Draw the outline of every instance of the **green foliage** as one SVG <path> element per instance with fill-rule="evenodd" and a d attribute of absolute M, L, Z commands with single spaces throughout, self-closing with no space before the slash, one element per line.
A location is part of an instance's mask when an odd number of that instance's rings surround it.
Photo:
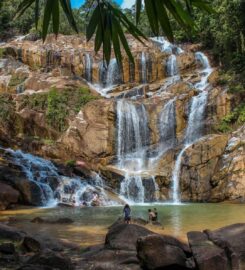
<path fill-rule="evenodd" d="M 1 0 L 0 3 L 0 39 L 6 39 L 14 35 L 25 34 L 27 34 L 30 30 L 34 24 L 35 19 L 34 12 L 34 8 L 32 7 L 31 6 L 29 11 L 24 13 L 22 17 L 14 20 L 14 14 L 15 16 L 17 6 L 20 4 L 21 0 Z"/>
<path fill-rule="evenodd" d="M 49 125 L 55 128 L 60 131 L 64 131 L 66 126 L 66 116 L 68 112 L 67 113 L 66 101 L 65 96 L 58 93 L 58 91 L 54 88 L 49 92 L 48 97 L 47 107 L 46 118 L 48 122 Z"/>
<path fill-rule="evenodd" d="M 16 74 L 12 75 L 12 76 L 8 85 L 10 87 L 14 87 L 21 84 L 26 80 L 27 76 L 25 76 L 21 75 Z"/>
<path fill-rule="evenodd" d="M 0 58 L 3 58 L 5 54 L 6 49 L 4 48 L 0 48 Z"/>
<path fill-rule="evenodd" d="M 241 125 L 245 123 L 245 103 L 242 104 L 236 108 L 230 113 L 223 118 L 218 128 L 219 131 L 222 132 L 229 132 L 233 130 L 233 127 L 236 127 L 237 125 Z"/>
<path fill-rule="evenodd" d="M 10 123 L 13 117 L 14 113 L 14 104 L 10 95 L 8 94 L 0 94 L 0 121 L 3 123 Z"/>
<path fill-rule="evenodd" d="M 84 105 L 91 101 L 97 98 L 90 93 L 88 88 L 70 89 L 58 90 L 54 88 L 47 93 L 39 93 L 27 96 L 26 95 L 21 97 L 22 99 L 19 106 L 19 109 L 27 108 L 46 113 L 45 114 L 46 120 L 49 125 L 56 130 L 61 132 L 65 130 L 68 126 L 68 119 L 75 116 L 80 110 Z"/>
<path fill-rule="evenodd" d="M 70 168 L 75 167 L 76 163 L 76 161 L 74 160 L 70 160 L 66 161 L 66 166 L 70 167 L 72 167 Z"/>
<path fill-rule="evenodd" d="M 245 85 L 245 15 L 245 0 L 214 0 L 211 4 L 215 11 L 215 12 L 208 15 L 205 14 L 196 9 L 193 10 L 193 15 L 196 26 L 196 31 L 190 34 L 190 32 L 187 34 L 172 20 L 173 27 L 175 30 L 177 41 L 184 41 L 201 42 L 206 49 L 211 49 L 216 61 L 223 69 L 232 70 L 241 75 L 238 79 Z"/>
<path fill-rule="evenodd" d="M 42 141 L 45 145 L 49 145 L 50 146 L 56 143 L 54 142 L 56 141 L 49 139 L 42 139 Z"/>
<path fill-rule="evenodd" d="M 121 49 L 122 46 L 132 63 L 134 61 L 123 30 L 124 29 L 140 41 L 145 37 L 138 27 L 128 19 L 123 12 L 108 0 L 87 0 L 89 6 L 88 11 L 91 15 L 86 30 L 86 36 L 88 41 L 94 36 L 95 52 L 99 51 L 103 46 L 103 55 L 107 65 L 110 60 L 113 46 L 115 56 L 120 65 L 122 60 Z M 205 0 L 194 0 L 196 1 L 185 0 L 181 1 L 177 0 L 170 0 L 166 1 L 160 0 L 144 0 L 145 9 L 151 30 L 156 35 L 160 35 L 160 29 L 172 41 L 173 35 L 172 27 L 170 23 L 170 15 L 182 27 L 186 29 L 192 29 L 195 23 L 190 15 L 191 8 L 195 7 L 195 9 L 209 12 L 212 10 Z M 48 0 L 44 2 L 40 0 L 22 0 L 18 8 L 18 16 L 21 16 L 28 8 L 34 4 L 35 23 L 37 28 L 40 15 L 40 6 L 43 11 L 42 36 L 44 41 L 48 33 L 49 26 L 52 22 L 53 31 L 56 35 L 59 33 L 60 21 L 60 9 L 61 7 L 68 20 L 71 27 L 78 33 L 78 30 L 71 7 L 70 0 Z M 136 0 L 136 18 L 138 24 L 139 22 L 142 9 L 142 0 Z"/>

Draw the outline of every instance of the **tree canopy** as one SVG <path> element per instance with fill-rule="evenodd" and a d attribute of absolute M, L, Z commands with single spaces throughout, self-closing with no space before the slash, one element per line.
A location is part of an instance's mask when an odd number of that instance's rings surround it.
<path fill-rule="evenodd" d="M 173 41 L 173 30 L 170 22 L 170 18 L 174 19 L 178 24 L 187 31 L 195 27 L 195 23 L 191 15 L 194 7 L 201 11 L 211 12 L 212 10 L 210 6 L 206 0 L 144 0 L 136 0 L 135 5 L 135 24 L 116 6 L 110 0 L 88 0 L 86 4 L 88 8 L 87 9 L 89 21 L 86 30 L 86 36 L 88 41 L 95 36 L 94 43 L 94 49 L 96 52 L 103 48 L 104 59 L 108 65 L 111 57 L 112 49 L 113 48 L 117 61 L 121 64 L 122 58 L 121 48 L 123 48 L 132 62 L 134 62 L 125 34 L 124 30 L 128 32 L 142 43 L 147 39 L 146 35 L 139 29 L 138 25 L 140 22 L 142 10 L 145 10 L 145 14 L 148 20 L 150 28 L 153 34 L 157 36 L 162 32 L 171 41 Z M 70 0 L 46 0 L 43 4 L 43 0 L 22 0 L 18 8 L 17 15 L 20 16 L 30 7 L 34 6 L 35 20 L 36 27 L 37 27 L 40 16 L 43 13 L 42 34 L 43 41 L 45 40 L 51 23 L 52 23 L 53 31 L 57 36 L 60 29 L 60 8 L 62 9 L 70 25 L 74 31 L 78 32 L 77 24 L 71 6 Z M 39 12 L 41 8 L 45 12 Z"/>

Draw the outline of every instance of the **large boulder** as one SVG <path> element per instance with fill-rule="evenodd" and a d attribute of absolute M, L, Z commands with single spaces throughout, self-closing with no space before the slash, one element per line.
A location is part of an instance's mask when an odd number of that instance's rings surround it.
<path fill-rule="evenodd" d="M 188 232 L 188 239 L 193 255 L 195 261 L 197 265 L 199 270 L 208 270 L 212 269 L 219 270 L 228 270 L 230 269 L 229 264 L 228 257 L 227 259 L 225 250 L 219 247 L 209 240 L 207 235 L 205 233 L 192 231 L 194 232 Z"/>
<path fill-rule="evenodd" d="M 215 231 L 206 230 L 205 232 L 208 236 L 208 237 L 214 244 L 223 249 L 226 253 L 227 257 L 229 260 L 229 268 L 226 269 L 236 270 L 238 269 L 240 270 L 245 269 L 245 223 L 240 223 L 242 224 L 235 224 L 215 230 Z"/>
<path fill-rule="evenodd" d="M 0 224 L 0 239 L 4 239 L 16 241 L 20 241 L 24 239 L 25 233 L 13 227 L 8 226 L 6 225 Z"/>
<path fill-rule="evenodd" d="M 44 250 L 30 258 L 27 262 L 27 264 L 34 265 L 38 265 L 50 267 L 61 270 L 70 270 L 74 269 L 74 268 L 70 259 L 71 258 L 66 257 L 65 255 L 54 252 L 50 250 Z"/>
<path fill-rule="evenodd" d="M 128 250 L 135 251 L 136 249 L 137 238 L 141 237 L 153 234 L 154 233 L 145 228 L 134 224 L 118 224 L 120 225 L 112 226 L 106 236 L 105 245 L 108 248 L 113 249 L 124 250 Z"/>
<path fill-rule="evenodd" d="M 137 242 L 137 252 L 141 265 L 145 269 L 153 270 L 162 269 L 191 269 L 195 266 L 191 263 L 191 259 L 188 259 L 187 254 L 190 256 L 190 251 L 187 246 L 183 244 L 173 237 L 168 236 L 152 235 L 147 236 L 139 238 Z"/>
<path fill-rule="evenodd" d="M 28 204 L 36 206 L 44 205 L 43 204 L 45 200 L 43 192 L 41 188 L 38 184 L 37 182 L 32 181 L 28 180 L 26 174 L 22 171 L 21 167 L 16 165 L 10 161 L 11 162 L 0 162 L 0 177 L 2 181 L 8 185 L 10 185 L 16 190 L 19 192 L 20 196 L 18 196 L 20 202 L 24 204 Z M 17 196 L 17 194 L 15 191 L 15 196 Z"/>
<path fill-rule="evenodd" d="M 10 186 L 5 184 L 5 183 L 0 182 L 0 210 L 4 210 L 9 207 L 8 206 L 12 204 L 17 203 L 20 196 L 20 193 L 16 190 Z"/>

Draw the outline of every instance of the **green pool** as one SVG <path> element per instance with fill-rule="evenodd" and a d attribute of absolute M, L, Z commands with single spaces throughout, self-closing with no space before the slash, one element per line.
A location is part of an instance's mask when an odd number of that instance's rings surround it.
<path fill-rule="evenodd" d="M 40 234 L 44 234 L 61 239 L 71 241 L 77 243 L 82 246 L 86 246 L 101 243 L 103 242 L 107 229 L 118 217 L 122 216 L 122 207 L 116 207 L 60 208 L 37 208 L 13 210 L 0 212 L 0 220 L 5 220 L 10 217 L 15 217 L 13 225 L 26 231 Z M 132 206 L 132 216 L 147 219 L 147 209 L 156 207 L 159 214 L 159 220 L 164 226 L 157 226 L 147 225 L 148 228 L 162 234 L 170 234 L 186 241 L 186 232 L 194 230 L 214 229 L 235 223 L 240 223 L 245 222 L 245 204 L 223 204 L 194 204 L 172 205 L 165 204 L 159 205 L 150 205 Z M 40 217 L 54 219 L 64 217 L 68 217 L 74 220 L 74 224 L 68 225 L 33 224 L 29 221 L 35 217 Z"/>

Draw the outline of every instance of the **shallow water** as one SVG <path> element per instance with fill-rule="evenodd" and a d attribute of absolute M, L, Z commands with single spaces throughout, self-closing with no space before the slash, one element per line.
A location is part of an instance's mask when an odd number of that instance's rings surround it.
<path fill-rule="evenodd" d="M 37 208 L 13 210 L 0 212 L 0 220 L 5 220 L 10 217 L 14 217 L 16 220 L 13 225 L 26 231 L 32 233 L 44 234 L 53 237 L 74 242 L 84 247 L 96 244 L 103 243 L 107 229 L 118 217 L 122 216 L 122 207 L 101 207 L 95 208 L 90 207 L 86 208 Z M 169 234 L 185 241 L 187 232 L 194 230 L 214 229 L 235 223 L 245 222 L 245 204 L 193 204 L 171 205 L 152 205 L 132 206 L 132 216 L 147 219 L 147 209 L 156 207 L 158 211 L 159 219 L 163 226 L 157 226 L 147 225 L 148 228 L 162 234 Z M 74 224 L 68 225 L 34 224 L 29 221 L 35 217 L 40 217 L 54 219 L 64 217 L 68 217 L 74 220 Z"/>

